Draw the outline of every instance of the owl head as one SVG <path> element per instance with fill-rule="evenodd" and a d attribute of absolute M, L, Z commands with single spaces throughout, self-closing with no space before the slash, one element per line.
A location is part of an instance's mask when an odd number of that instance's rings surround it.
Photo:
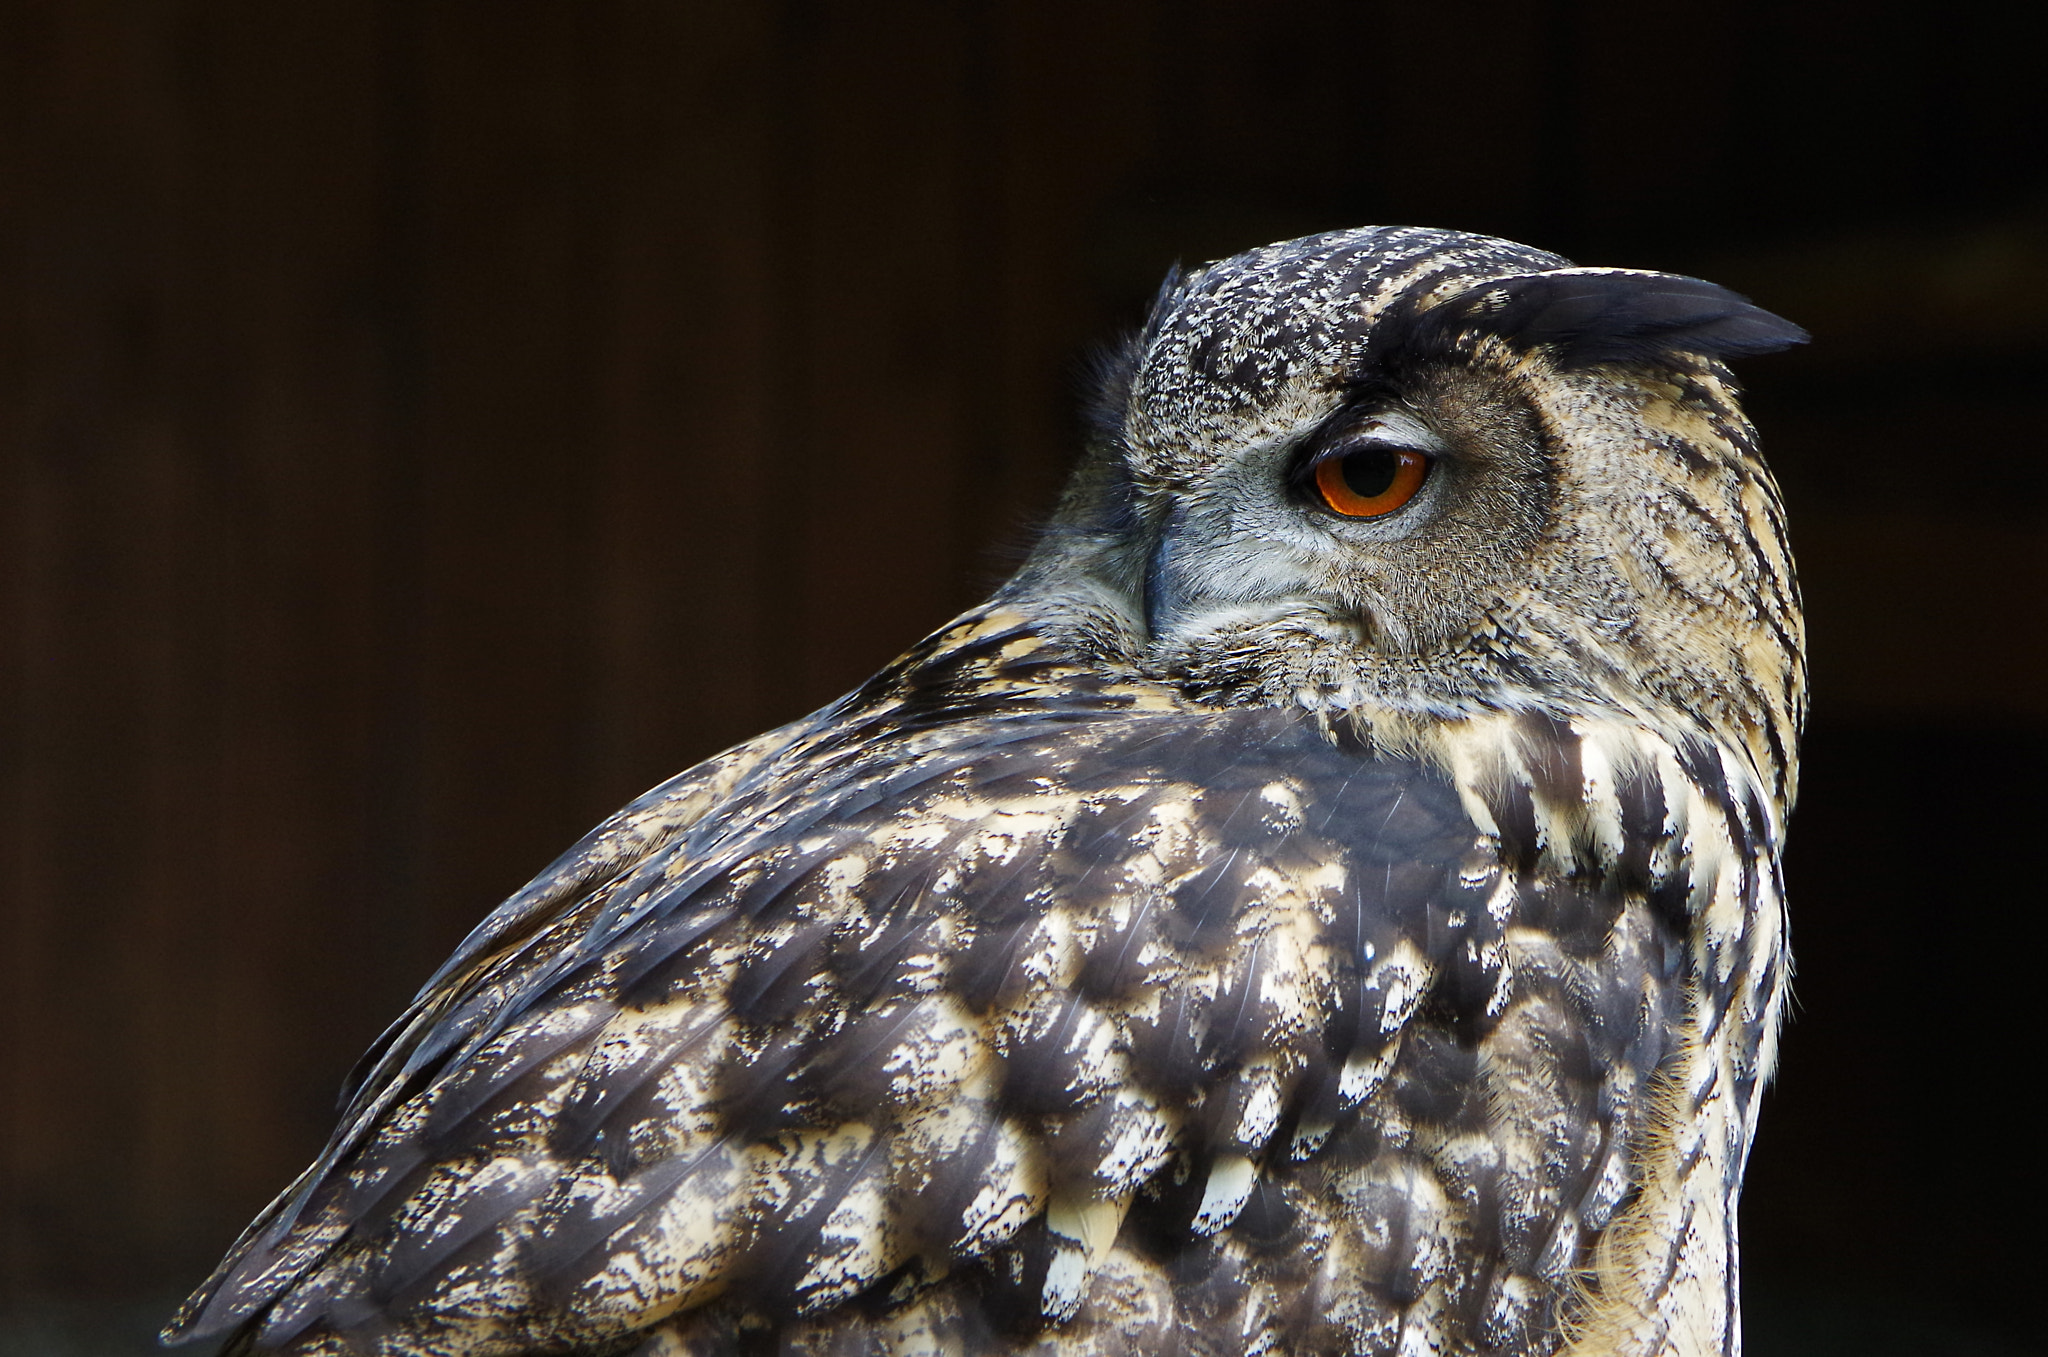
<path fill-rule="evenodd" d="M 1789 796 L 1804 701 L 1803 628 L 1780 501 L 1722 360 L 1781 349 L 1806 338 L 1797 327 L 1706 281 L 1644 271 L 1577 268 L 1558 256 L 1495 238 L 1417 228 L 1362 228 L 1271 245 L 1169 279 L 1145 325 L 1105 368 L 1092 442 L 1047 533 L 1013 586 L 1091 659 L 1172 683 L 1208 702 L 1305 706 L 1379 729 L 1498 711 L 1601 712 L 1712 734 L 1749 753 L 1763 782 Z"/>

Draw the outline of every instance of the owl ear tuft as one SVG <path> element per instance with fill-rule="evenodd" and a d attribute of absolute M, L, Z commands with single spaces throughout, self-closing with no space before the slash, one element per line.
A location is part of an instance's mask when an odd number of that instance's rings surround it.
<path fill-rule="evenodd" d="M 1518 344 L 1551 346 L 1560 368 L 1570 369 L 1615 362 L 1664 361 L 1686 353 L 1719 360 L 1775 352 L 1809 340 L 1806 331 L 1719 285 L 1690 277 L 1637 270 L 1573 268 L 1498 279 L 1475 286 L 1409 318 L 1395 343 L 1406 357 L 1433 356 L 1451 351 L 1461 336 L 1489 333 Z"/>

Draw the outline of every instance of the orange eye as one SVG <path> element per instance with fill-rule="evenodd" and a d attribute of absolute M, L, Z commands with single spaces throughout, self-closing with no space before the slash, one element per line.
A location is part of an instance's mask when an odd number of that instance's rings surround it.
<path fill-rule="evenodd" d="M 1314 466 L 1314 484 L 1325 506 L 1342 516 L 1362 518 L 1387 516 L 1406 505 L 1423 486 L 1432 461 L 1426 454 L 1410 449 L 1371 445 L 1343 455 L 1327 457 Z"/>

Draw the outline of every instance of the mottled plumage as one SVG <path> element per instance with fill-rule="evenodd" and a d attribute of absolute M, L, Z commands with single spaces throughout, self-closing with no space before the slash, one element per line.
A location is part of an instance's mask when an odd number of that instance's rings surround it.
<path fill-rule="evenodd" d="M 364 1061 L 330 1149 L 248 1232 L 172 1328 L 175 1339 L 232 1332 L 231 1352 L 431 1354 L 616 1353 L 1736 1354 L 1736 1198 L 1787 969 L 1778 859 L 1803 703 L 1801 624 L 1778 500 L 1719 359 L 1795 343 L 1798 331 L 1709 283 L 1583 268 L 1518 244 L 1441 231 L 1366 229 L 1285 242 L 1174 279 L 1107 379 L 1095 439 L 1039 548 L 1009 585 L 840 702 L 699 766 L 627 807 L 486 920 Z M 1428 459 L 1419 493 L 1383 518 L 1344 518 L 1313 502 L 1303 469 L 1379 442 Z"/>

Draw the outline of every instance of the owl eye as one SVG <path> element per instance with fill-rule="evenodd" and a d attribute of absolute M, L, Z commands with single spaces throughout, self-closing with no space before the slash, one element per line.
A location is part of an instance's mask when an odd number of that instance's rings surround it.
<path fill-rule="evenodd" d="M 1404 507 L 1423 486 L 1434 459 L 1416 449 L 1380 444 L 1367 444 L 1347 452 L 1338 452 L 1325 456 L 1313 466 L 1313 482 L 1324 505 L 1339 515 L 1356 518 L 1384 517 Z"/>

